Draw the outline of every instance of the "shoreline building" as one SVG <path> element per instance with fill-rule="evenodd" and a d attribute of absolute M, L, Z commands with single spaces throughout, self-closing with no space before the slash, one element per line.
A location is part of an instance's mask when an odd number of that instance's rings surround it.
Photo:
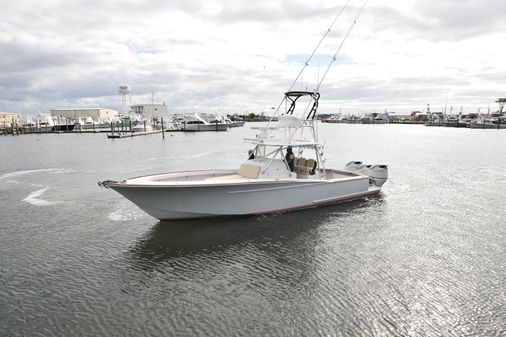
<path fill-rule="evenodd" d="M 21 123 L 20 122 L 20 114 L 18 113 L 4 112 L 0 112 L 0 128 L 8 127 L 12 127 L 11 126 L 12 123 L 17 124 Z"/>
<path fill-rule="evenodd" d="M 118 119 L 118 111 L 112 109 L 102 108 L 77 108 L 73 109 L 51 109 L 50 112 L 51 116 L 58 117 L 62 117 L 76 121 L 80 119 L 84 119 L 91 118 L 93 121 L 98 122 L 102 121 L 105 122 L 109 122 L 114 121 Z"/>
<path fill-rule="evenodd" d="M 135 104 L 131 106 L 131 111 L 135 114 L 137 114 L 144 117 L 155 118 L 161 118 L 159 117 L 167 116 L 167 106 L 164 102 L 163 104 Z"/>

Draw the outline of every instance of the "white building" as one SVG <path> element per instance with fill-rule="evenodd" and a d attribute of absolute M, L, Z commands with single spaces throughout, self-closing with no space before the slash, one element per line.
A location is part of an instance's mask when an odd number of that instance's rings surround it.
<path fill-rule="evenodd" d="M 51 109 L 51 116 L 58 116 L 63 117 L 68 119 L 77 120 L 80 118 L 84 119 L 91 118 L 95 121 L 115 121 L 118 117 L 118 112 L 115 110 L 103 108 L 79 108 L 75 109 Z"/>
<path fill-rule="evenodd" d="M 164 102 L 163 104 L 136 104 L 131 106 L 131 111 L 136 114 L 142 115 L 142 116 L 155 118 L 157 117 L 166 116 L 167 114 L 167 106 Z"/>
<path fill-rule="evenodd" d="M 20 114 L 18 113 L 4 112 L 0 112 L 0 128 L 9 127 L 10 127 L 12 123 L 19 123 L 20 121 Z"/>

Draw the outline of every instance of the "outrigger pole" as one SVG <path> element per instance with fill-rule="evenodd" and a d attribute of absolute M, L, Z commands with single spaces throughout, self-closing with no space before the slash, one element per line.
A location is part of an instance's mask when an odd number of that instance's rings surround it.
<path fill-rule="evenodd" d="M 356 15 L 353 21 L 342 40 L 332 58 L 326 70 L 318 84 L 314 92 L 307 92 L 306 94 L 311 96 L 314 101 L 313 106 L 307 115 L 306 119 L 314 119 L 316 115 L 316 110 L 318 106 L 318 101 L 320 97 L 319 90 L 321 85 L 330 69 L 332 65 L 336 60 L 339 53 L 341 49 L 362 12 L 366 5 L 369 0 L 365 0 Z M 302 122 L 302 118 L 298 124 L 294 131 L 289 138 L 291 140 L 295 134 L 296 131 L 300 126 Z M 283 100 L 286 100 L 290 98 L 289 96 L 293 95 L 294 92 L 287 91 Z M 303 67 L 300 73 L 303 71 L 308 64 L 310 59 L 312 58 L 316 51 L 316 48 L 315 50 L 306 63 Z M 292 105 L 290 108 L 292 114 L 296 99 L 294 100 L 291 99 Z M 304 114 L 307 113 L 311 105 L 311 100 L 306 107 Z M 319 46 L 323 40 L 322 38 L 318 45 Z M 337 17 L 332 24 L 333 25 L 337 19 Z M 325 38 L 328 31 L 327 32 L 323 38 Z M 294 85 L 293 83 L 291 87 Z"/>
<path fill-rule="evenodd" d="M 297 76 L 287 91 L 291 91 L 298 80 L 307 66 L 308 66 L 310 61 L 313 57 L 323 41 L 324 41 L 327 36 L 331 31 L 333 27 L 346 8 L 348 7 L 349 3 L 352 0 L 348 0 L 345 5 L 341 9 L 333 21 L 316 46 L 311 54 L 307 59 Z"/>
<path fill-rule="evenodd" d="M 348 0 L 346 4 L 341 9 L 314 49 L 310 56 L 309 56 L 295 79 L 288 89 L 289 93 L 293 88 L 293 87 L 300 77 L 307 66 L 309 66 L 309 63 L 322 43 L 330 32 L 337 21 L 344 11 L 349 5 L 350 0 Z M 345 41 L 349 35 L 358 18 L 360 16 L 368 1 L 369 0 L 365 0 L 363 4 L 357 14 L 353 22 L 350 26 L 348 30 L 332 58 L 324 74 L 318 84 L 314 92 L 316 93 L 320 90 L 321 85 L 332 65 L 336 60 L 339 53 Z M 274 114 L 269 121 L 269 125 L 270 124 L 279 111 L 283 103 L 287 98 L 286 94 L 277 107 Z M 306 109 L 306 113 L 309 108 L 310 102 Z M 314 114 L 312 114 L 314 119 Z"/>
<path fill-rule="evenodd" d="M 348 37 L 353 27 L 356 23 L 358 19 L 366 5 L 368 1 L 369 0 L 365 0 L 362 6 L 358 12 L 353 22 L 350 26 L 346 34 L 341 42 L 332 58 L 332 59 L 327 68 L 316 88 L 316 91 L 319 91 L 320 87 L 326 76 L 332 65 L 336 60 L 339 53 L 344 43 Z"/>

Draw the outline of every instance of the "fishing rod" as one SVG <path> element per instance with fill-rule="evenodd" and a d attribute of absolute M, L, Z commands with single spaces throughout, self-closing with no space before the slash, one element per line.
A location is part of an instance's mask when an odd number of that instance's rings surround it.
<path fill-rule="evenodd" d="M 330 69 L 332 65 L 336 60 L 339 53 L 346 40 L 351 32 L 352 29 L 356 23 L 366 5 L 369 0 L 365 0 L 363 4 L 360 8 L 353 21 L 342 40 L 332 58 L 324 74 L 316 87 L 315 92 L 318 93 L 321 85 Z M 294 136 L 297 130 L 302 124 L 302 119 L 300 119 L 297 125 L 292 133 L 289 138 L 291 140 Z M 308 111 L 312 105 L 312 101 L 309 101 L 304 111 L 303 115 L 307 114 Z M 303 69 L 307 66 L 307 62 L 303 68 Z M 286 95 L 283 99 L 284 100 L 286 99 Z M 311 59 L 312 55 L 311 57 L 307 60 Z M 307 118 L 309 118 L 309 114 L 308 116 Z M 314 51 L 313 54 L 314 56 Z M 319 98 L 319 93 L 318 96 Z M 317 105 L 317 100 L 316 103 Z M 314 119 L 314 114 L 313 117 Z"/>
<path fill-rule="evenodd" d="M 298 80 L 316 53 L 322 43 L 327 37 L 327 35 L 331 32 L 333 27 L 344 11 L 349 5 L 350 0 L 348 0 L 346 4 L 341 9 L 314 49 L 310 56 L 309 56 L 299 72 L 297 76 L 287 91 L 291 91 Z M 365 0 L 347 31 L 344 37 L 333 56 L 324 74 L 318 84 L 315 91 L 318 92 L 322 83 L 323 82 L 333 63 L 337 60 L 337 56 L 349 35 L 366 5 L 369 0 Z M 286 95 L 281 101 L 277 107 L 273 115 L 269 121 L 269 125 L 278 113 L 283 103 L 286 99 Z M 307 110 L 309 108 L 309 104 L 306 109 Z"/>
<path fill-rule="evenodd" d="M 292 83 L 287 91 L 292 90 L 294 86 L 302 74 L 307 66 L 309 66 L 309 63 L 314 56 L 317 51 L 322 43 L 326 38 L 327 36 L 332 30 L 337 21 L 341 16 L 345 9 L 348 7 L 351 0 L 347 0 L 346 4 L 344 5 L 334 19 L 331 24 L 317 44 L 310 56 L 307 58 L 304 64 L 295 79 Z M 275 110 L 273 115 L 269 121 L 269 125 L 273 120 L 273 119 L 278 113 L 281 107 L 286 98 L 287 97 L 283 97 L 283 98 L 280 102 Z"/>
<path fill-rule="evenodd" d="M 320 87 L 331 67 L 333 63 L 337 60 L 337 56 L 349 35 L 352 29 L 356 23 L 366 5 L 368 1 L 369 0 L 365 0 L 362 6 L 355 17 L 354 21 L 353 21 L 344 37 L 333 56 L 331 61 L 328 66 L 324 74 L 321 79 L 316 88 L 316 91 L 319 91 Z"/>
<path fill-rule="evenodd" d="M 300 77 L 307 66 L 309 66 L 309 62 L 313 57 L 323 41 L 324 41 L 327 36 L 331 31 L 333 27 L 344 11 L 348 6 L 351 0 L 348 0 L 344 6 L 341 9 L 329 27 L 324 34 L 321 39 L 317 44 L 310 56 L 308 57 L 300 71 L 295 79 L 287 91 L 291 91 L 293 87 L 296 83 Z"/>

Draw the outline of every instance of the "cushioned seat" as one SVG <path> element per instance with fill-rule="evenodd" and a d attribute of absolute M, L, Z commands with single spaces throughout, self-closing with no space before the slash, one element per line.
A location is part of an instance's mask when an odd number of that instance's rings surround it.
<path fill-rule="evenodd" d="M 313 175 L 314 174 L 315 174 L 316 165 L 316 161 L 314 159 L 310 159 L 306 161 L 305 167 L 310 169 L 309 174 Z"/>
<path fill-rule="evenodd" d="M 313 159 L 305 160 L 305 161 L 303 166 L 296 165 L 296 172 L 301 174 L 308 175 L 313 175 L 315 172 L 316 165 L 316 161 Z"/>
<path fill-rule="evenodd" d="M 301 157 L 295 159 L 295 172 L 300 172 L 304 170 L 306 163 L 307 160 L 305 158 Z"/>
<path fill-rule="evenodd" d="M 260 166 L 243 163 L 240 168 L 238 173 L 241 177 L 242 176 L 246 178 L 257 179 L 259 175 L 260 171 Z"/>

